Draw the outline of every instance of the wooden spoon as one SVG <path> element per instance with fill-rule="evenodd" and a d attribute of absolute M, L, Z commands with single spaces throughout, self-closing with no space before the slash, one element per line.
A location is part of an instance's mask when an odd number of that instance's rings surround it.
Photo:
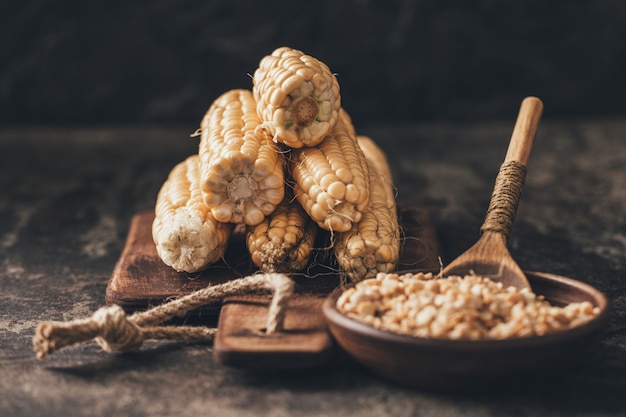
<path fill-rule="evenodd" d="M 543 108 L 541 100 L 535 97 L 527 97 L 522 102 L 504 162 L 500 168 L 485 220 L 481 228 L 482 235 L 475 244 L 444 268 L 442 272 L 443 276 L 458 275 L 463 276 L 470 273 L 500 281 L 506 286 L 513 286 L 519 288 L 530 288 L 529 282 L 521 269 L 513 259 L 506 246 L 508 238 L 517 209 L 525 177 L 527 163 L 541 116 Z"/>

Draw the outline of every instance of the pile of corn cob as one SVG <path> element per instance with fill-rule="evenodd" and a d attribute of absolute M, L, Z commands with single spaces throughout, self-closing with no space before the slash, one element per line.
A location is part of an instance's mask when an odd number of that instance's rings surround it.
<path fill-rule="evenodd" d="M 383 152 L 370 138 L 358 135 L 348 114 L 341 106 L 338 80 L 324 63 L 297 50 L 282 46 L 263 58 L 253 76 L 252 90 L 236 89 L 225 92 L 212 103 L 201 122 L 198 153 L 190 156 L 173 168 L 157 196 L 152 234 L 160 259 L 179 272 L 194 272 L 203 270 L 223 257 L 236 224 L 245 224 L 246 242 L 251 261 L 265 272 L 301 272 L 309 263 L 319 229 L 330 231 L 332 249 L 342 274 L 356 281 L 394 270 L 399 257 L 400 237 L 391 172 Z"/>

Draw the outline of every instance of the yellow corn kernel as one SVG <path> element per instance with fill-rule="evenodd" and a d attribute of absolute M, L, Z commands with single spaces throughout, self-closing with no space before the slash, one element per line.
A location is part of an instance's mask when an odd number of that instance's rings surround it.
<path fill-rule="evenodd" d="M 158 194 L 155 206 L 155 217 L 152 227 L 153 240 L 156 245 L 157 253 L 164 263 L 180 272 L 197 272 L 216 262 L 224 255 L 232 230 L 232 225 L 222 223 L 215 220 L 210 211 L 203 201 L 200 188 L 199 161 L 198 155 L 192 155 L 175 166 L 162 186 Z"/>
<path fill-rule="evenodd" d="M 266 217 L 263 222 L 258 225 L 248 227 L 246 241 L 252 262 L 265 272 L 295 272 L 300 271 L 306 267 L 312 254 L 313 244 L 317 234 L 317 227 L 298 203 L 286 198 L 276 209 L 273 213 Z"/>
<path fill-rule="evenodd" d="M 363 212 L 368 206 L 370 190 L 370 176 L 368 166 L 362 151 L 358 145 L 356 138 L 352 133 L 354 127 L 348 126 L 344 118 L 340 118 L 331 134 L 327 135 L 321 143 L 313 147 L 305 147 L 292 150 L 289 166 L 294 183 L 295 197 L 309 215 L 321 228 L 331 231 L 348 231 L 356 223 L 360 221 Z"/>
<path fill-rule="evenodd" d="M 340 267 L 352 282 L 356 282 L 367 278 L 374 277 L 380 272 L 390 272 L 394 270 L 399 259 L 400 245 L 400 230 L 398 222 L 394 189 L 391 176 L 391 171 L 385 155 L 381 149 L 368 137 L 358 136 L 358 142 L 364 153 L 370 167 L 372 188 L 369 205 L 360 222 L 356 224 L 347 232 L 334 234 L 334 251 Z"/>
<path fill-rule="evenodd" d="M 336 123 L 340 106 L 340 94 L 338 81 L 327 65 L 317 59 L 302 52 L 288 47 L 280 47 L 261 60 L 253 78 L 253 91 L 257 104 L 257 112 L 273 136 L 273 140 L 294 148 L 317 145 L 331 131 Z"/>
<path fill-rule="evenodd" d="M 219 222 L 244 223 L 251 225 L 259 224 L 284 198 L 284 157 L 273 142 L 269 133 L 263 129 L 257 129 L 261 122 L 256 112 L 256 103 L 250 90 L 236 89 L 222 94 L 212 104 L 203 118 L 200 129 L 201 137 L 199 148 L 201 171 L 201 186 L 205 203 L 210 208 L 213 215 Z"/>

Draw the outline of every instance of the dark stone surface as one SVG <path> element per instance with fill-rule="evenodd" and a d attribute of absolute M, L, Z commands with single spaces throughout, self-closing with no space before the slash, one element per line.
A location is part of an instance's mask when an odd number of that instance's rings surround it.
<path fill-rule="evenodd" d="M 87 317 L 104 304 L 104 292 L 111 272 L 123 246 L 131 215 L 152 208 L 157 190 L 173 165 L 196 150 L 197 140 L 188 138 L 191 129 L 21 129 L 0 131 L 0 416 L 128 415 L 132 416 L 197 415 L 246 416 L 324 415 L 347 416 L 609 416 L 626 414 L 626 314 L 624 269 L 626 265 L 626 149 L 622 141 L 626 122 L 543 123 L 530 160 L 526 185 L 510 244 L 511 253 L 523 268 L 565 275 L 594 285 L 608 296 L 614 310 L 609 327 L 597 349 L 577 367 L 560 376 L 544 375 L 517 392 L 442 393 L 408 389 L 378 379 L 338 351 L 328 366 L 306 372 L 258 374 L 228 368 L 214 362 L 209 345 L 150 342 L 137 353 L 107 354 L 94 343 L 64 348 L 38 363 L 30 345 L 36 324 L 43 320 L 68 320 Z M 430 209 L 439 231 L 446 260 L 456 256 L 476 240 L 497 171 L 505 153 L 513 122 L 485 124 L 381 126 L 360 131 L 380 141 L 394 167 L 400 202 Z"/>
<path fill-rule="evenodd" d="M 562 1 L 528 0 L 521 2 L 451 0 L 446 2 L 401 0 L 381 1 L 355 0 L 288 1 L 218 0 L 88 1 L 4 0 L 0 6 L 0 125 L 53 125 L 141 123 L 198 123 L 209 103 L 227 88 L 252 86 L 246 74 L 254 71 L 260 58 L 278 46 L 289 45 L 322 59 L 338 74 L 346 108 L 359 124 L 443 120 L 480 120 L 507 117 L 525 95 L 539 95 L 547 104 L 546 118 L 590 116 L 624 116 L 623 98 L 626 94 L 626 3 L 618 0 Z"/>

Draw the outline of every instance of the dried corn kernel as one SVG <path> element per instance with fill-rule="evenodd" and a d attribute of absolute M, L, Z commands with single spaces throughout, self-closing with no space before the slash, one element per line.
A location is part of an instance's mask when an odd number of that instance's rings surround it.
<path fill-rule="evenodd" d="M 380 273 L 373 279 L 367 279 L 344 291 L 337 300 L 337 309 L 349 317 L 377 328 L 418 337 L 457 339 L 500 339 L 537 336 L 582 325 L 599 314 L 599 309 L 588 302 L 572 303 L 563 307 L 551 306 L 542 296 L 538 296 L 526 289 L 519 290 L 513 287 L 506 288 L 500 283 L 476 275 L 439 277 L 429 273 L 407 274 L 401 275 Z"/>

